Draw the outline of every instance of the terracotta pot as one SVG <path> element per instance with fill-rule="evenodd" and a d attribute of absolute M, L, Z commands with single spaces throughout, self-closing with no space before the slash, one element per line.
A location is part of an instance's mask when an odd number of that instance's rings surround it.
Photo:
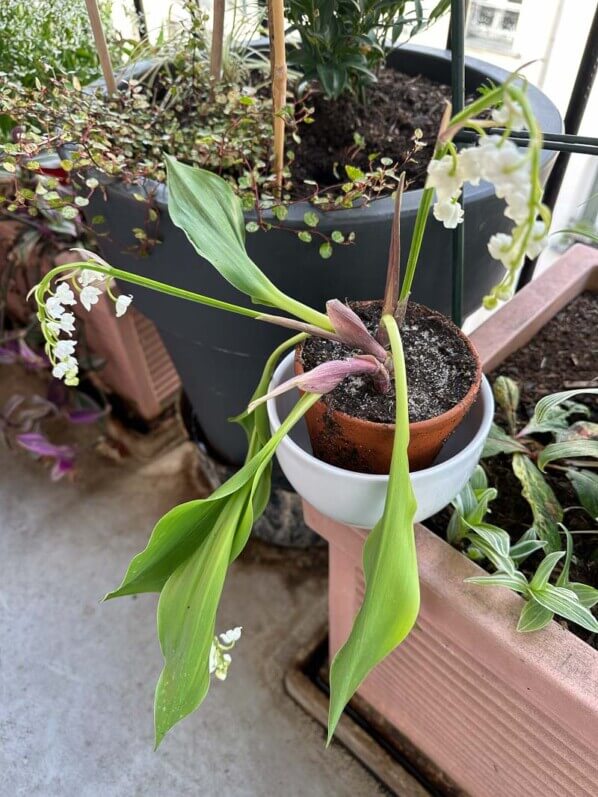
<path fill-rule="evenodd" d="M 421 608 L 417 623 L 407 640 L 372 671 L 357 694 L 419 750 L 413 764 L 420 767 L 426 758 L 472 797 L 506 797 L 537 792 L 552 797 L 598 795 L 598 762 L 594 751 L 598 732 L 598 652 L 554 621 L 537 633 L 523 634 L 515 631 L 523 600 L 509 589 L 493 589 L 466 583 L 465 578 L 482 575 L 485 571 L 420 524 L 415 527 L 421 590 Z M 492 370 L 513 352 L 527 344 L 555 314 L 586 289 L 598 292 L 598 250 L 577 245 L 536 280 L 532 282 L 471 335 L 487 371 Z M 304 503 L 305 522 L 329 541 L 330 558 L 329 603 L 330 653 L 332 657 L 346 640 L 363 596 L 362 547 L 368 532 L 333 521 Z"/>
<path fill-rule="evenodd" d="M 341 468 L 364 473 L 385 474 L 389 472 L 394 437 L 395 425 L 364 420 L 337 410 L 330 410 L 323 398 L 306 413 L 306 420 L 314 455 L 323 461 Z M 461 422 L 479 393 L 482 375 L 482 365 L 478 353 L 467 336 L 443 314 L 425 307 L 426 313 L 439 319 L 455 335 L 464 340 L 476 363 L 476 375 L 466 395 L 450 410 L 427 420 L 410 424 L 410 440 L 408 452 L 411 472 L 430 466 L 444 443 Z M 296 348 L 295 369 L 296 374 L 303 373 L 302 345 Z M 366 307 L 375 302 L 355 302 L 353 307 Z"/>

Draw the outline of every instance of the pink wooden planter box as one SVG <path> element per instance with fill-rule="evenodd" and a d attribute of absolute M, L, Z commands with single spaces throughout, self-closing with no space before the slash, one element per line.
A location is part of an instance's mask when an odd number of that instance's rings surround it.
<path fill-rule="evenodd" d="M 534 793 L 564 797 L 598 796 L 598 652 L 555 622 L 536 634 L 520 634 L 515 630 L 523 599 L 506 589 L 491 589 L 463 583 L 465 578 L 484 572 L 479 567 L 420 524 L 416 530 L 422 601 L 418 623 L 407 640 L 368 676 L 358 694 L 401 732 L 464 791 L 477 797 L 515 797 Z M 507 355 L 526 344 L 540 328 L 574 297 L 585 290 L 598 290 L 598 251 L 577 245 L 487 321 L 472 336 L 488 372 L 498 365 Z M 346 639 L 363 596 L 362 547 L 367 532 L 332 521 L 304 503 L 305 522 L 330 543 L 329 609 L 330 653 L 334 654 Z"/>

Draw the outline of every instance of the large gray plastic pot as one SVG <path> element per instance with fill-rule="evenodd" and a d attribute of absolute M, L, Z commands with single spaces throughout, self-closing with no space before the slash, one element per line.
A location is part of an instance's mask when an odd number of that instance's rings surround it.
<path fill-rule="evenodd" d="M 258 380 L 266 357 L 287 334 L 282 330 L 138 288 L 134 291 L 135 305 L 157 325 L 178 371 L 208 445 L 227 462 L 240 464 L 245 452 L 245 437 L 240 428 L 226 420 L 243 409 Z M 283 230 L 247 234 L 247 248 L 250 256 L 283 291 L 320 310 L 329 298 L 372 299 L 383 294 L 393 203 L 388 197 L 366 207 L 320 214 L 320 230 L 330 232 L 336 229 L 357 234 L 354 246 L 336 247 L 330 260 L 321 260 L 317 245 L 301 243 L 294 234 Z M 159 234 L 160 242 L 146 258 L 135 255 L 132 228 L 144 226 L 146 207 L 131 196 L 140 190 L 117 182 L 107 187 L 105 202 L 100 191 L 94 192 L 89 215 L 101 214 L 105 218 L 100 243 L 105 258 L 117 266 L 188 289 L 236 303 L 248 303 L 196 254 L 182 232 L 173 226 L 168 214 L 166 188 L 159 186 L 156 199 L 160 209 Z M 464 310 L 467 314 L 478 308 L 485 293 L 501 277 L 502 267 L 488 255 L 487 242 L 492 233 L 509 229 L 510 221 L 503 216 L 504 201 L 496 199 L 489 184 L 466 189 L 465 268 Z M 448 314 L 451 291 L 451 233 L 433 219 L 427 229 L 412 298 Z M 450 83 L 450 52 L 407 45 L 389 54 L 388 64 L 410 75 L 421 74 L 444 83 Z M 563 126 L 558 110 L 544 94 L 530 86 L 529 98 L 544 132 L 560 132 Z M 508 73 L 482 61 L 466 58 L 466 90 L 472 92 L 487 79 L 500 83 Z M 404 195 L 402 215 L 402 256 L 408 251 L 421 190 L 411 190 Z M 309 207 L 301 203 L 291 207 L 285 225 L 291 229 L 303 229 L 303 214 Z M 544 179 L 548 174 L 555 153 L 543 153 Z"/>

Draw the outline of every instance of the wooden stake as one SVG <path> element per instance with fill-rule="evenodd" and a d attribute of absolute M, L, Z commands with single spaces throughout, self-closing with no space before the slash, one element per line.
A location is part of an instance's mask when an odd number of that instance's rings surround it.
<path fill-rule="evenodd" d="M 104 32 L 98 7 L 97 0 L 85 0 L 96 47 L 108 93 L 111 94 L 116 93 L 117 87 Z"/>
<path fill-rule="evenodd" d="M 287 72 L 284 30 L 285 26 L 284 15 L 284 0 L 269 0 L 268 7 L 272 72 L 273 121 L 274 135 L 274 170 L 276 177 L 277 192 L 280 197 L 282 189 L 284 161 L 285 129 L 284 119 L 280 116 L 280 112 L 286 103 L 287 81 Z"/>
<path fill-rule="evenodd" d="M 224 34 L 225 0 L 214 0 L 213 7 L 213 23 L 212 32 L 211 51 L 210 70 L 211 76 L 214 81 L 220 81 L 222 74 L 223 40 Z"/>

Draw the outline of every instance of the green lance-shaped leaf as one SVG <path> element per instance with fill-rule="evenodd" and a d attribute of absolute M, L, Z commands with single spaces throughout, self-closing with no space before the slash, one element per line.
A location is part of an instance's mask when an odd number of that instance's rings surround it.
<path fill-rule="evenodd" d="M 466 582 L 482 586 L 501 586 L 506 587 L 521 593 L 526 593 L 528 586 L 527 581 L 524 575 L 518 571 L 510 573 L 501 572 L 490 575 L 470 577 L 465 580 Z"/>
<path fill-rule="evenodd" d="M 586 389 L 575 389 L 552 394 L 541 399 L 537 403 L 532 417 L 520 434 L 530 434 L 538 432 L 556 432 L 567 427 L 567 418 L 574 412 L 587 412 L 587 408 L 582 405 L 575 405 L 561 408 L 562 403 L 568 402 L 577 395 L 598 394 L 598 388 L 588 388 Z"/>
<path fill-rule="evenodd" d="M 302 396 L 276 433 L 250 461 L 258 463 L 252 477 L 247 480 L 222 503 L 220 512 L 211 526 L 204 534 L 202 542 L 171 574 L 162 589 L 158 605 L 158 634 L 165 664 L 156 688 L 154 716 L 156 741 L 156 747 L 171 727 L 198 707 L 203 700 L 209 687 L 209 655 L 214 634 L 216 614 L 229 563 L 244 546 L 254 521 L 255 495 L 278 444 L 297 421 L 320 398 L 319 394 L 307 394 Z"/>
<path fill-rule="evenodd" d="M 568 582 L 567 588 L 575 593 L 580 603 L 586 608 L 591 609 L 598 603 L 598 589 L 586 584 L 579 582 Z"/>
<path fill-rule="evenodd" d="M 327 316 L 287 296 L 272 283 L 247 254 L 245 247 L 245 226 L 241 202 L 228 183 L 214 173 L 181 163 L 171 156 L 166 155 L 169 212 L 174 224 L 181 228 L 197 252 L 212 264 L 225 279 L 240 291 L 256 302 L 276 307 L 307 322 L 328 330 L 332 328 Z"/>
<path fill-rule="evenodd" d="M 167 732 L 179 721 L 197 708 L 203 700 L 210 686 L 209 657 L 215 630 L 215 618 L 228 567 L 233 540 L 238 528 L 252 524 L 250 485 L 246 484 L 228 503 L 226 512 L 222 512 L 203 544 L 172 573 L 161 592 L 157 613 L 158 636 L 165 663 L 156 688 L 154 710 L 156 748 Z"/>
<path fill-rule="evenodd" d="M 483 449 L 482 458 L 488 458 L 501 453 L 511 454 L 520 453 L 526 453 L 527 449 L 524 445 L 509 435 L 497 425 L 493 423 L 490 432 Z"/>
<path fill-rule="evenodd" d="M 520 615 L 517 627 L 517 631 L 522 632 L 531 632 L 539 630 L 543 628 L 550 623 L 554 616 L 554 613 L 538 603 L 532 597 L 526 602 Z"/>
<path fill-rule="evenodd" d="M 549 418 L 552 410 L 562 403 L 569 400 L 578 395 L 598 395 L 598 388 L 587 388 L 585 389 L 574 389 L 549 395 L 541 399 L 536 405 L 533 416 L 530 423 L 541 423 Z"/>
<path fill-rule="evenodd" d="M 598 622 L 589 609 L 582 605 L 576 593 L 570 589 L 547 584 L 543 588 L 536 590 L 530 589 L 530 593 L 537 602 L 545 608 L 564 618 L 573 622 L 594 633 L 598 633 Z"/>
<path fill-rule="evenodd" d="M 598 440 L 578 439 L 564 442 L 554 443 L 547 446 L 541 451 L 538 457 L 538 466 L 543 472 L 547 464 L 556 460 L 580 458 L 598 458 Z"/>
<path fill-rule="evenodd" d="M 509 556 L 516 564 L 520 564 L 532 554 L 539 550 L 543 550 L 547 547 L 547 542 L 543 540 L 531 539 L 520 539 L 518 542 L 511 546 Z"/>
<path fill-rule="evenodd" d="M 530 583 L 530 587 L 532 590 L 541 589 L 549 582 L 549 579 L 556 565 L 562 558 L 565 554 L 565 551 L 556 551 L 546 555 L 536 570 Z"/>
<path fill-rule="evenodd" d="M 410 478 L 407 451 L 409 440 L 409 425 L 405 368 L 402 346 L 396 322 L 391 316 L 383 316 L 383 321 L 390 340 L 395 371 L 396 399 L 395 437 L 385 505 L 382 517 L 368 536 L 364 546 L 363 561 L 365 580 L 365 596 L 348 639 L 336 655 L 331 666 L 330 680 L 331 690 L 328 729 L 329 743 L 344 708 L 367 674 L 398 645 L 402 642 L 412 629 L 419 611 L 420 597 L 413 523 L 416 505 Z"/>
<path fill-rule="evenodd" d="M 574 488 L 581 504 L 588 513 L 596 520 L 598 520 L 598 474 L 584 469 L 580 470 L 569 468 L 566 474 Z"/>
<path fill-rule="evenodd" d="M 522 485 L 522 494 L 526 499 L 532 511 L 534 520 L 534 526 L 540 538 L 548 543 L 549 551 L 557 551 L 560 547 L 560 539 L 558 524 L 562 521 L 563 510 L 554 493 L 539 470 L 529 458 L 521 454 L 514 454 L 512 461 L 513 470 Z"/>

